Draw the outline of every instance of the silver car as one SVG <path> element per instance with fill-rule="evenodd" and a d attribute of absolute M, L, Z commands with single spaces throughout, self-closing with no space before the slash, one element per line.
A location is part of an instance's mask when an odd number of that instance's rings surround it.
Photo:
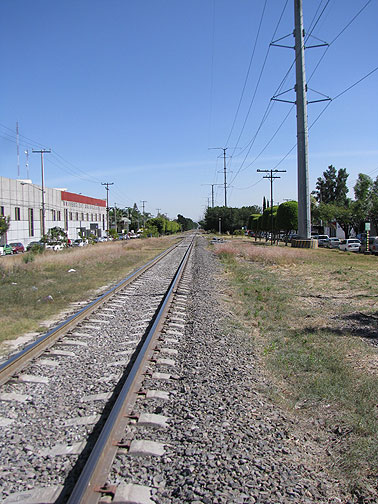
<path fill-rule="evenodd" d="M 334 248 L 338 248 L 340 243 L 340 239 L 336 237 L 330 237 L 325 243 L 325 247 L 333 249 Z"/>

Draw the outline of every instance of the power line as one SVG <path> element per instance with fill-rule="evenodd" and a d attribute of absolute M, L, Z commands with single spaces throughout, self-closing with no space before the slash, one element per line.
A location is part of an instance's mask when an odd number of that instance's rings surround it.
<path fill-rule="evenodd" d="M 271 103 L 270 101 L 263 115 L 263 117 L 257 130 L 247 146 L 250 146 L 246 155 L 231 182 L 232 183 L 236 178 L 242 169 L 248 157 L 254 143 L 263 125 L 269 116 L 272 109 Z M 368 0 L 366 3 L 329 44 L 307 82 L 312 78 L 320 63 L 324 57 L 328 49 L 355 20 L 372 1 Z M 305 44 L 310 37 L 324 12 L 331 0 L 328 0 L 321 13 L 318 17 L 313 27 L 311 29 L 312 23 L 313 23 L 321 4 L 320 4 L 310 25 L 310 30 L 304 41 Z M 279 93 L 287 79 L 288 76 L 296 61 L 296 58 L 290 66 L 284 77 L 276 90 L 275 95 Z M 329 102 L 310 127 L 309 130 L 325 111 L 327 109 L 331 102 Z M 295 144 L 284 157 L 276 166 L 278 166 L 290 154 L 297 144 Z M 350 87 L 350 89 L 356 85 L 362 80 L 370 75 L 370 74 L 361 79 L 356 83 Z M 341 94 L 334 98 L 335 99 L 348 90 L 344 90 Z M 288 118 L 286 116 L 283 122 Z M 254 159 L 251 164 L 255 163 Z M 276 135 L 277 131 L 273 136 L 274 137 Z M 239 155 L 243 152 L 244 148 Z M 374 69 L 371 73 L 375 71 Z M 281 123 L 282 128 L 283 123 Z"/>
<path fill-rule="evenodd" d="M 270 44 L 267 50 L 265 56 L 259 75 L 251 101 L 240 133 L 236 142 L 234 152 L 233 150 L 232 156 L 234 156 L 234 153 L 239 143 L 247 121 L 258 90 L 268 57 L 270 49 Z M 285 4 L 281 12 L 281 14 L 277 23 L 271 39 L 272 42 L 276 34 L 284 13 L 288 4 L 288 0 L 286 0 Z M 250 143 L 249 141 L 246 146 L 243 147 L 239 155 L 247 148 Z M 269 101 L 268 108 L 271 107 L 271 103 Z M 265 110 L 264 117 L 268 110 Z"/>
<path fill-rule="evenodd" d="M 252 63 L 254 57 L 261 28 L 264 15 L 266 8 L 267 0 L 265 0 L 260 20 L 257 32 L 253 49 L 249 64 L 242 91 L 234 118 L 228 137 L 225 143 L 226 145 L 228 144 L 234 128 L 244 94 L 249 76 Z"/>

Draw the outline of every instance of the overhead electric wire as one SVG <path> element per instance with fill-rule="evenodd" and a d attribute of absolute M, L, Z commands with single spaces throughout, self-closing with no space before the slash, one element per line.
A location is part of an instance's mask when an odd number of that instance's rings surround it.
<path fill-rule="evenodd" d="M 235 124 L 240 108 L 246 87 L 250 72 L 255 53 L 260 32 L 264 16 L 265 10 L 266 10 L 267 0 L 265 0 L 257 32 L 252 53 L 250 59 L 249 64 L 242 91 L 239 101 L 238 105 L 230 131 L 227 139 L 225 145 L 228 145 L 231 136 L 234 128 Z M 255 98 L 253 96 L 251 104 Z"/>
<path fill-rule="evenodd" d="M 311 124 L 308 129 L 309 131 L 313 127 L 320 118 L 325 112 L 332 102 L 333 101 L 337 99 L 343 95 L 348 91 L 370 76 L 371 75 L 378 70 L 378 65 L 377 67 L 361 78 L 353 84 L 348 87 L 337 95 L 330 101 L 327 104 L 312 123 Z M 275 165 L 273 169 L 276 169 L 290 154 L 296 147 L 298 143 L 295 143 L 283 158 Z"/>
<path fill-rule="evenodd" d="M 234 148 L 232 155 L 233 156 L 238 145 L 245 128 L 249 115 L 257 93 L 265 67 L 268 57 L 272 41 L 274 40 L 276 34 L 287 6 L 288 0 L 286 1 L 282 10 L 271 39 L 271 43 L 270 43 L 266 52 L 265 56 L 259 75 L 251 101 L 245 118 L 243 124 L 242 128 L 238 137 L 238 139 Z M 249 145 L 252 140 L 246 144 L 243 148 L 239 154 L 240 156 Z M 269 108 L 272 105 L 269 102 L 268 108 Z M 268 109 L 264 114 L 268 112 Z"/>
<path fill-rule="evenodd" d="M 334 43 L 347 29 L 357 18 L 365 9 L 371 2 L 373 0 L 368 0 L 364 5 L 354 16 L 344 27 L 332 40 L 327 46 L 324 52 L 315 67 L 310 76 L 307 80 L 307 84 L 309 82 L 318 68 L 320 64 L 324 58 L 329 49 Z"/>
<path fill-rule="evenodd" d="M 241 164 L 241 165 L 230 183 L 234 181 L 240 172 L 245 163 L 248 156 L 253 146 L 258 134 L 269 115 L 273 107 L 274 103 L 270 100 L 259 126 L 256 132 L 248 144 L 244 147 L 239 155 L 244 152 L 247 147 L 249 147 L 248 151 Z M 280 92 L 290 73 L 297 59 L 295 58 L 276 90 L 273 96 L 277 96 Z M 318 18 L 314 26 L 317 24 L 324 12 L 330 1 L 328 0 L 326 4 Z M 310 28 L 315 21 L 316 16 L 321 4 L 320 4 L 310 24 Z M 306 38 L 304 42 L 305 43 L 311 35 L 313 29 L 310 29 L 310 32 Z M 273 35 L 271 45 L 272 43 L 278 28 L 278 23 L 276 29 Z M 280 21 L 287 4 L 287 1 L 281 14 Z M 284 120 L 279 129 L 287 119 L 288 115 L 287 115 Z M 244 122 L 243 129 L 244 129 L 245 124 Z M 249 110 L 247 116 L 248 118 Z M 273 137 L 277 134 L 275 133 Z M 238 140 L 240 140 L 240 135 Z"/>
<path fill-rule="evenodd" d="M 307 82 L 311 79 L 329 48 L 356 19 L 371 2 L 371 0 L 368 0 L 366 3 L 347 24 L 336 36 L 327 47 L 326 51 L 323 54 Z M 251 149 L 262 126 L 270 113 L 271 109 L 269 111 L 270 102 L 264 113 L 263 118 L 254 136 L 251 140 L 252 143 L 241 165 L 230 183 L 231 184 L 237 177 L 246 161 Z M 312 34 L 315 28 L 330 2 L 330 0 L 328 0 L 322 11 L 315 22 L 313 27 L 311 27 L 318 12 L 321 4 L 320 4 L 310 25 L 309 33 L 306 36 L 304 43 L 306 43 L 308 39 Z M 296 59 L 295 59 L 289 68 L 277 89 L 275 95 L 280 91 L 290 72 L 295 63 Z M 343 94 L 363 80 L 376 71 L 378 69 L 375 69 L 338 95 L 332 99 L 334 100 Z M 325 111 L 331 103 L 331 100 L 325 107 L 312 124 L 309 129 L 310 129 Z M 276 165 L 275 169 L 289 155 L 296 146 L 296 143 L 280 162 Z"/>

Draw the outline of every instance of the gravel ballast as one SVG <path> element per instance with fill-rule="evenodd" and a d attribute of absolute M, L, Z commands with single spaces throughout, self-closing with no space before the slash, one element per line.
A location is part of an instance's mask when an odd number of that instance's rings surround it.
<path fill-rule="evenodd" d="M 165 380 L 146 379 L 143 388 L 169 391 L 169 400 L 143 399 L 136 402 L 136 413 L 156 413 L 168 418 L 166 428 L 131 424 L 126 438 L 152 440 L 164 446 L 165 453 L 160 456 L 132 456 L 125 450 L 120 450 L 115 461 L 109 483 L 121 484 L 130 483 L 149 487 L 152 501 L 160 504 L 183 503 L 201 504 L 284 503 L 350 503 L 339 482 L 325 473 L 320 455 L 322 451 L 313 436 L 298 428 L 297 421 L 270 401 L 267 392 L 270 386 L 255 352 L 252 338 L 239 329 L 232 329 L 232 315 L 228 313 L 218 294 L 225 289 L 220 279 L 221 267 L 216 257 L 207 248 L 207 239 L 199 238 L 190 269 L 192 288 L 187 304 L 185 332 L 167 343 L 168 348 L 177 350 L 174 368 L 166 369 L 159 367 L 158 371 L 171 373 L 173 378 Z"/>

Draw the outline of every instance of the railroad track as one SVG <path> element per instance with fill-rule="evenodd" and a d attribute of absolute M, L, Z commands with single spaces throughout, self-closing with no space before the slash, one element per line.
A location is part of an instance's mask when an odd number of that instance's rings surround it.
<path fill-rule="evenodd" d="M 170 378 L 169 370 L 173 364 L 178 335 L 184 331 L 185 311 L 189 289 L 182 277 L 195 239 L 191 237 L 150 263 L 87 307 L 8 361 L 0 366 L 0 425 L 4 433 L 0 445 L 0 485 L 3 489 L 1 496 L 4 502 L 70 502 L 109 502 L 114 498 L 126 502 L 137 502 L 135 495 L 139 496 L 147 490 L 132 484 L 109 485 L 113 461 L 119 449 L 139 453 L 159 446 L 150 441 L 133 440 L 125 433 L 129 424 L 154 425 L 167 422 L 160 414 L 135 415 L 133 409 L 137 398 L 166 398 L 167 394 L 164 390 L 143 389 L 142 383 L 150 378 L 161 380 Z M 164 370 L 150 371 L 151 364 Z"/>

